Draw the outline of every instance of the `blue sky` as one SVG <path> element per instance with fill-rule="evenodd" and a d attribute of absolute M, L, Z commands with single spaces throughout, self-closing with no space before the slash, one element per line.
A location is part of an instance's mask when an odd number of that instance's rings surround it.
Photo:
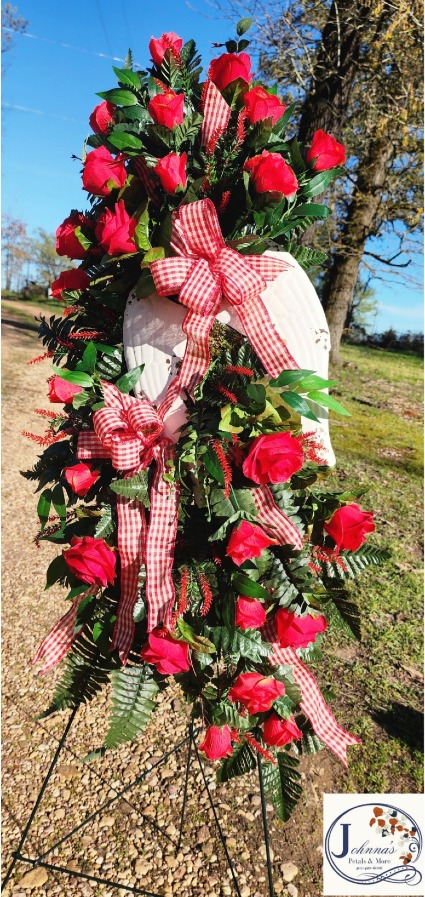
<path fill-rule="evenodd" d="M 143 66 L 148 62 L 148 42 L 152 35 L 158 37 L 165 31 L 175 31 L 186 40 L 193 36 L 206 64 L 218 51 L 211 47 L 212 41 L 222 42 L 232 35 L 230 23 L 215 16 L 213 10 L 200 0 L 198 6 L 205 14 L 198 13 L 183 0 L 164 0 L 157 4 L 133 4 L 128 0 L 75 0 L 61 4 L 56 0 L 18 0 L 18 12 L 30 22 L 25 36 L 17 36 L 14 49 L 7 55 L 7 68 L 3 83 L 3 213 L 25 221 L 30 232 L 40 227 L 52 233 L 72 208 L 85 208 L 85 194 L 81 187 L 80 161 L 71 159 L 72 154 L 80 156 L 84 139 L 90 133 L 88 118 L 94 106 L 99 102 L 95 92 L 115 87 L 115 76 L 110 67 L 121 64 L 110 56 L 122 60 L 131 45 L 135 62 Z M 403 278 L 390 273 L 384 280 L 373 281 L 380 309 L 371 324 L 377 332 L 393 325 L 399 331 L 418 331 L 423 329 L 423 311 L 422 292 Z M 409 272 L 418 280 L 422 271 L 422 259 L 416 254 Z"/>

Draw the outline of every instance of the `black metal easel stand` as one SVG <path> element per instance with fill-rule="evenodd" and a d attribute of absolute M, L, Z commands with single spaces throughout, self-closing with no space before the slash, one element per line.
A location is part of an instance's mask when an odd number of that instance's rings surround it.
<path fill-rule="evenodd" d="M 199 766 L 219 836 L 230 872 L 236 896 L 241 897 L 240 890 L 236 874 L 208 783 L 196 741 L 196 733 L 192 721 L 189 725 L 188 735 L 172 749 L 164 754 L 159 761 L 138 776 L 130 783 L 108 800 L 54 844 L 34 858 L 29 857 L 22 853 L 27 838 L 48 785 L 59 759 L 77 712 L 77 707 L 71 713 L 48 770 L 16 850 L 12 854 L 13 858 L 3 881 L 1 889 L 3 891 L 12 876 L 16 864 L 20 862 L 65 874 L 69 876 L 119 888 L 146 897 L 161 897 L 161 895 L 136 886 L 125 885 L 119 882 L 76 871 L 49 862 L 45 859 L 54 850 L 63 844 L 121 797 L 138 784 L 169 757 L 177 753 L 188 741 L 188 752 L 185 773 L 182 807 L 178 840 L 174 841 L 168 834 L 167 838 L 175 844 L 175 854 L 179 852 L 182 841 L 187 801 L 188 782 L 193 755 Z M 261 762 L 258 756 L 258 770 L 261 799 L 261 804 L 270 897 L 274 897 L 273 876 L 266 809 L 266 802 Z M 154 828 L 164 834 L 155 823 L 151 822 Z"/>

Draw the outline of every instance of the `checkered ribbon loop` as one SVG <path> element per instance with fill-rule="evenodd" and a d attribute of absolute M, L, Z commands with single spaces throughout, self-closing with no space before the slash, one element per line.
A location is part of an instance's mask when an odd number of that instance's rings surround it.
<path fill-rule="evenodd" d="M 178 380 L 179 389 L 190 388 L 200 379 L 208 368 L 210 359 L 208 341 L 211 328 L 223 297 L 236 309 L 246 335 L 270 375 L 275 377 L 285 368 L 298 368 L 297 364 L 276 330 L 260 295 L 266 286 L 266 281 L 272 280 L 289 267 L 287 262 L 268 256 L 242 255 L 225 244 L 215 208 L 211 200 L 207 199 L 181 206 L 174 214 L 172 222 L 171 248 L 175 251 L 176 257 L 157 260 L 150 266 L 157 291 L 162 296 L 177 294 L 180 302 L 189 309 L 182 328 L 188 336 L 186 352 Z"/>
<path fill-rule="evenodd" d="M 273 649 L 269 659 L 271 663 L 278 665 L 284 665 L 288 664 L 292 666 L 294 679 L 302 692 L 301 710 L 309 720 L 315 733 L 327 748 L 347 767 L 347 747 L 354 744 L 360 744 L 361 740 L 340 726 L 328 706 L 312 673 L 300 660 L 294 648 L 288 647 L 284 648 L 280 646 L 274 621 L 270 621 L 262 629 L 262 637 L 271 644 Z"/>
<path fill-rule="evenodd" d="M 212 81 L 208 80 L 206 84 L 202 95 L 203 119 L 201 134 L 201 141 L 203 146 L 208 148 L 212 141 L 216 141 L 226 130 L 230 119 L 231 109 L 216 86 Z"/>

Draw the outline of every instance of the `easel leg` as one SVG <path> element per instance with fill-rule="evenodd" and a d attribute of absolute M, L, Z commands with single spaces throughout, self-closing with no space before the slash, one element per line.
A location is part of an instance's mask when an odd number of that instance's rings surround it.
<path fill-rule="evenodd" d="M 181 846 L 185 816 L 187 797 L 188 782 L 192 751 L 192 744 L 194 740 L 194 728 L 192 720 L 189 724 L 189 736 L 188 753 L 186 766 L 184 786 L 182 812 L 181 810 L 180 828 L 178 842 L 175 851 L 176 856 L 179 852 Z"/>
<path fill-rule="evenodd" d="M 257 755 L 257 761 L 260 789 L 262 814 L 262 818 L 266 853 L 267 871 L 268 875 L 269 891 L 270 897 L 274 897 L 275 893 L 274 890 L 272 864 L 270 850 L 269 833 L 266 809 L 266 801 L 264 789 L 263 775 L 260 757 L 261 756 Z"/>

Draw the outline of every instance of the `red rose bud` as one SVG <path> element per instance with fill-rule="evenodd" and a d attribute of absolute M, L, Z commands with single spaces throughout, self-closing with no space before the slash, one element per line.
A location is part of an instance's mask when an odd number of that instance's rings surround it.
<path fill-rule="evenodd" d="M 157 162 L 153 169 L 160 179 L 162 187 L 167 193 L 172 194 L 176 193 L 177 189 L 180 187 L 184 189 L 186 187 L 187 179 L 186 170 L 187 156 L 186 152 L 179 155 L 176 153 L 170 153 Z"/>
<path fill-rule="evenodd" d="M 279 153 L 271 153 L 264 149 L 262 154 L 249 159 L 244 166 L 244 170 L 249 171 L 255 189 L 258 193 L 271 192 L 275 192 L 280 193 L 287 197 L 292 195 L 298 190 L 298 182 L 295 174 L 292 169 L 284 160 Z"/>
<path fill-rule="evenodd" d="M 156 629 L 148 634 L 148 644 L 144 646 L 141 652 L 141 657 L 149 664 L 155 665 L 158 672 L 164 675 L 177 674 L 175 673 L 186 672 L 190 669 L 189 646 L 186 642 L 175 640 L 167 630 L 161 629 Z"/>
<path fill-rule="evenodd" d="M 166 92 L 155 95 L 148 105 L 148 111 L 155 123 L 171 129 L 182 123 L 184 115 L 184 94 L 177 94 L 171 90 L 167 90 Z"/>
<path fill-rule="evenodd" d="M 71 404 L 74 396 L 82 391 L 82 387 L 71 383 L 65 380 L 59 376 L 55 375 L 49 382 L 48 387 L 48 397 L 51 403 Z"/>
<path fill-rule="evenodd" d="M 228 544 L 226 553 L 238 567 L 246 560 L 255 557 L 259 557 L 264 549 L 272 544 L 276 544 L 276 541 L 269 538 L 259 526 L 251 524 L 247 521 L 243 521 L 238 527 L 233 529 Z"/>
<path fill-rule="evenodd" d="M 207 758 L 211 760 L 216 760 L 230 755 L 233 751 L 231 740 L 231 733 L 228 724 L 221 727 L 212 725 L 207 730 L 203 742 L 199 745 L 199 749 L 204 752 Z"/>
<path fill-rule="evenodd" d="M 81 213 L 75 212 L 66 219 L 58 227 L 56 231 L 56 253 L 61 256 L 66 256 L 72 259 L 84 259 L 87 254 L 87 250 L 83 246 L 75 232 L 78 227 L 85 231 L 91 231 L 93 227 L 91 220 Z"/>
<path fill-rule="evenodd" d="M 130 217 L 125 207 L 124 201 L 121 200 L 114 205 L 114 210 L 106 209 L 99 219 L 95 231 L 95 235 L 103 249 L 110 255 L 118 255 L 137 252 L 136 247 L 133 239 L 137 224 L 137 219 Z"/>
<path fill-rule="evenodd" d="M 308 615 L 301 617 L 287 610 L 281 608 L 276 611 L 275 619 L 280 647 L 304 648 L 316 640 L 317 634 L 326 630 L 327 624 L 325 617 L 320 615 L 316 616 Z"/>
<path fill-rule="evenodd" d="M 183 45 L 183 41 L 175 32 L 166 32 L 158 39 L 152 37 L 149 43 L 149 50 L 153 61 L 158 68 L 162 63 L 166 52 L 170 50 L 173 57 L 176 61 L 180 59 L 180 52 Z"/>
<path fill-rule="evenodd" d="M 356 502 L 342 507 L 337 510 L 329 521 L 324 524 L 324 530 L 334 539 L 338 551 L 345 550 L 356 551 L 366 540 L 367 534 L 375 531 L 372 512 L 363 512 Z"/>
<path fill-rule="evenodd" d="M 107 134 L 110 126 L 114 120 L 114 114 L 116 107 L 115 105 L 105 100 L 95 107 L 89 118 L 89 125 L 96 134 Z"/>
<path fill-rule="evenodd" d="M 208 73 L 208 79 L 212 81 L 220 91 L 223 91 L 229 84 L 238 79 L 240 79 L 249 85 L 252 77 L 251 72 L 251 58 L 245 53 L 225 53 L 211 61 L 210 67 Z"/>
<path fill-rule="evenodd" d="M 271 677 L 264 677 L 259 673 L 243 673 L 238 676 L 233 686 L 228 693 L 228 698 L 233 702 L 239 702 L 247 709 L 249 714 L 254 714 L 264 712 L 270 709 L 274 701 L 279 697 L 285 694 L 285 689 L 284 684 Z"/>
<path fill-rule="evenodd" d="M 51 293 L 53 298 L 61 299 L 63 298 L 62 294 L 66 291 L 81 291 L 86 289 L 90 283 L 90 278 L 85 270 L 76 268 L 62 272 L 58 278 L 51 285 Z"/>
<path fill-rule="evenodd" d="M 74 536 L 71 541 L 71 547 L 62 552 L 67 565 L 72 573 L 84 583 L 95 584 L 101 587 L 106 587 L 108 583 L 113 583 L 116 575 L 116 554 L 103 540 L 87 536 L 80 538 Z"/>
<path fill-rule="evenodd" d="M 312 168 L 317 171 L 324 171 L 343 164 L 346 162 L 346 154 L 345 147 L 341 144 L 337 142 L 333 136 L 320 129 L 314 133 L 311 146 L 306 154 L 306 159 L 307 163 L 313 162 Z"/>
<path fill-rule="evenodd" d="M 75 494 L 81 497 L 85 495 L 94 483 L 99 479 L 99 475 L 98 471 L 92 469 L 90 465 L 82 462 L 72 466 L 64 468 L 64 475 L 66 480 Z"/>
<path fill-rule="evenodd" d="M 259 484 L 271 483 L 275 484 L 287 482 L 294 473 L 298 472 L 302 468 L 304 461 L 304 454 L 301 441 L 287 432 L 259 436 L 253 441 L 243 465 L 243 472 L 246 477 Z"/>
<path fill-rule="evenodd" d="M 124 186 L 127 175 L 124 162 L 125 158 L 124 154 L 118 154 L 115 159 L 105 147 L 102 146 L 88 153 L 86 160 L 82 177 L 83 187 L 86 191 L 96 196 L 108 196 L 113 188 L 120 188 Z"/>
<path fill-rule="evenodd" d="M 284 720 L 279 717 L 277 713 L 273 711 L 270 716 L 263 725 L 263 739 L 266 744 L 270 746 L 282 746 L 292 741 L 302 738 L 302 733 L 296 724 L 295 719 L 291 716 L 288 720 Z"/>
<path fill-rule="evenodd" d="M 259 86 L 253 88 L 244 95 L 244 103 L 247 113 L 248 121 L 252 124 L 271 117 L 273 126 L 285 112 L 286 106 L 281 103 L 278 97 L 266 91 L 264 87 Z"/>
<path fill-rule="evenodd" d="M 263 604 L 255 599 L 242 596 L 237 599 L 236 606 L 235 625 L 241 629 L 259 629 L 266 621 L 266 612 Z"/>

